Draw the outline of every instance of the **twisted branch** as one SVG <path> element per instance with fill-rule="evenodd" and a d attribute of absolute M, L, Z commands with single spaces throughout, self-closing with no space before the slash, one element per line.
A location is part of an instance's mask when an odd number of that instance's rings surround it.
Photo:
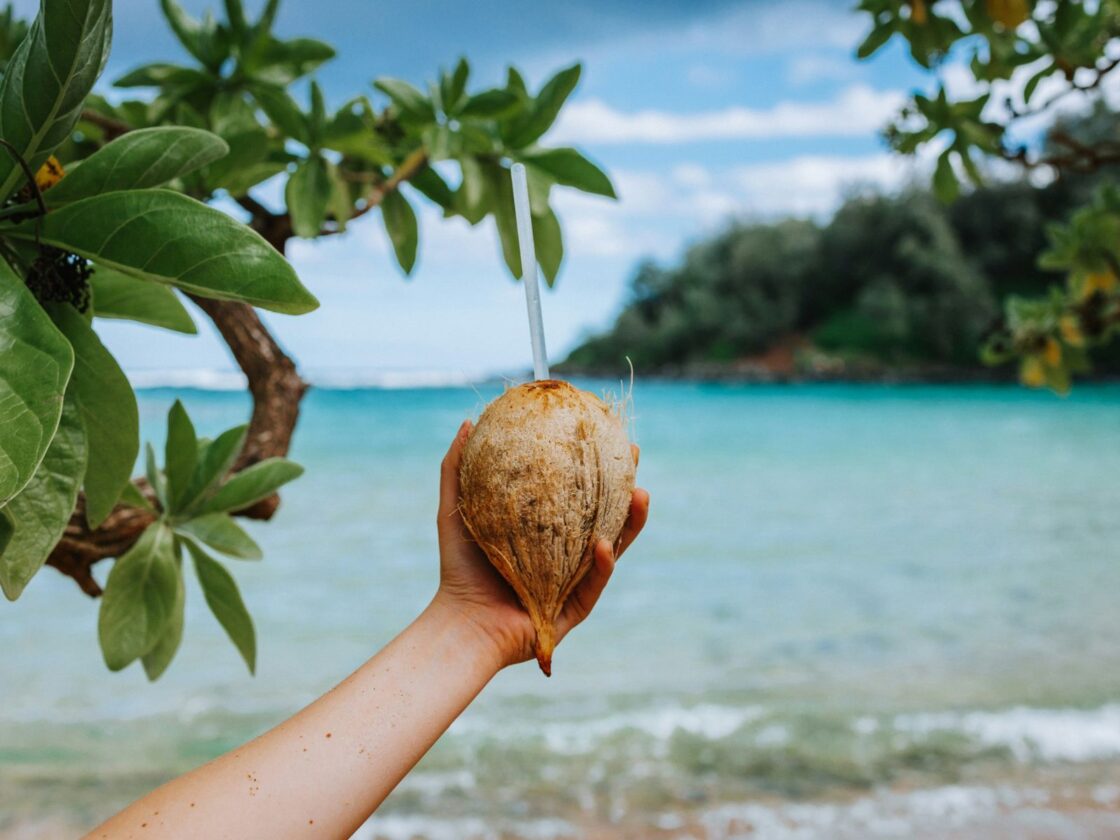
<path fill-rule="evenodd" d="M 254 405 L 244 447 L 233 469 L 237 471 L 266 458 L 286 455 L 299 417 L 300 402 L 309 385 L 300 377 L 294 361 L 285 353 L 251 305 L 203 298 L 192 294 L 187 296 L 211 318 L 247 380 Z M 46 563 L 75 580 L 84 593 L 95 598 L 103 593 L 92 574 L 92 566 L 101 560 L 122 555 L 137 541 L 140 535 L 157 517 L 151 511 L 120 503 L 97 529 L 91 529 L 85 519 L 85 500 L 82 494 L 63 536 Z M 252 214 L 250 225 L 280 252 L 284 253 L 287 240 L 294 236 L 289 213 L 274 213 L 249 195 L 238 198 L 238 203 Z M 364 215 L 403 183 L 416 175 L 427 162 L 427 154 L 421 149 L 406 158 L 389 179 L 375 186 L 352 218 Z M 269 520 L 279 507 L 280 497 L 275 494 L 235 514 L 249 518 Z M 150 487 L 142 477 L 133 481 L 153 504 L 157 504 Z"/>

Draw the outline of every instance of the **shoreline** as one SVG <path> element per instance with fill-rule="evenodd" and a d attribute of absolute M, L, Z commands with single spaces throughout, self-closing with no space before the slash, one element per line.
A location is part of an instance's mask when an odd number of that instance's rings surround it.
<path fill-rule="evenodd" d="M 352 836 L 355 840 L 479 840 L 498 836 L 512 840 L 813 840 L 863 840 L 870 838 L 918 838 L 922 840 L 951 836 L 960 840 L 1042 840 L 1054 837 L 1108 838 L 1120 835 L 1120 766 L 1104 763 L 1065 769 L 1069 775 L 1042 766 L 1024 777 L 1004 779 L 964 779 L 935 786 L 888 785 L 861 792 L 797 799 L 767 795 L 723 801 L 700 801 L 686 808 L 663 808 L 651 801 L 644 810 L 616 813 L 599 808 L 573 807 L 570 813 L 545 813 L 526 801 L 523 808 L 485 818 L 474 815 L 424 812 L 397 792 Z M 73 814 L 55 813 L 21 817 L 0 823 L 0 840 L 37 840 L 82 834 L 104 814 L 84 820 Z"/>
<path fill-rule="evenodd" d="M 819 384 L 881 385 L 1000 385 L 1021 386 L 1016 371 L 1007 367 L 993 369 L 932 366 L 898 367 L 882 367 L 853 365 L 836 368 L 786 370 L 770 368 L 753 363 L 695 363 L 680 365 L 665 365 L 647 369 L 635 369 L 635 377 L 647 381 L 694 384 L 722 383 L 727 384 L 788 385 Z M 617 379 L 621 376 L 618 369 L 568 366 L 562 363 L 553 368 L 556 375 L 566 378 Z M 1112 384 L 1120 382 L 1120 373 L 1086 374 L 1074 382 L 1074 389 L 1079 384 Z"/>

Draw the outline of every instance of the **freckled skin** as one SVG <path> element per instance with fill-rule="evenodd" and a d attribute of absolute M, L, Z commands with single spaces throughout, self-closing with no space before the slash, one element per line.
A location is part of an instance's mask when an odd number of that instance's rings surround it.
<path fill-rule="evenodd" d="M 528 616 L 470 538 L 458 512 L 460 461 L 471 424 L 464 423 L 444 460 L 441 470 L 439 514 L 440 586 L 431 603 L 409 627 L 334 689 L 260 737 L 156 789 L 98 827 L 89 837 L 117 840 L 143 835 L 161 840 L 315 838 L 349 838 L 499 670 L 530 658 L 534 632 Z M 561 637 L 587 617 L 614 570 L 614 553 L 605 539 L 595 545 L 592 569 L 572 594 L 557 626 Z M 648 509 L 648 494 L 636 490 L 630 502 L 630 518 L 618 542 L 619 555 L 641 531 Z M 149 830 L 147 823 L 157 808 L 160 821 Z"/>

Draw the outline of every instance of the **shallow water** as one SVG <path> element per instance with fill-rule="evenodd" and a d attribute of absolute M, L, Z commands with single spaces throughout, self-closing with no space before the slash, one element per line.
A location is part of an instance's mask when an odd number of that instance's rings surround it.
<path fill-rule="evenodd" d="M 624 561 L 592 620 L 559 649 L 551 681 L 528 665 L 501 674 L 365 830 L 365 837 L 611 836 L 603 826 L 634 827 L 635 836 L 778 837 L 799 818 L 873 837 L 861 814 L 918 831 L 931 812 L 996 819 L 1005 814 L 1120 807 L 1120 387 L 1081 387 L 1068 400 L 1008 387 L 744 386 L 638 384 L 634 432 L 643 449 L 639 480 L 654 496 L 651 525 Z M 0 826 L 55 819 L 86 825 L 146 788 L 262 730 L 340 679 L 398 631 L 428 601 L 436 582 L 434 515 L 437 465 L 461 418 L 475 415 L 497 388 L 310 392 L 293 454 L 309 472 L 288 490 L 275 523 L 250 527 L 265 549 L 264 563 L 232 563 L 260 635 L 258 675 L 250 678 L 194 588 L 189 593 L 185 644 L 165 678 L 149 686 L 137 666 L 113 676 L 102 667 L 95 640 L 96 605 L 49 568 L 0 617 Z M 238 393 L 150 390 L 141 395 L 143 434 L 159 443 L 170 400 L 182 397 L 201 431 L 212 433 L 242 420 L 248 404 Z"/>

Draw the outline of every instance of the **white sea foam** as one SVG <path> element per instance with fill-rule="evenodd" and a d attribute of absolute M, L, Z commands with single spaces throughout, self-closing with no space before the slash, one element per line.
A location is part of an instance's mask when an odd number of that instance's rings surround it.
<path fill-rule="evenodd" d="M 909 734 L 927 735 L 940 731 L 961 732 L 987 745 L 1008 748 L 1017 759 L 1026 761 L 1037 758 L 1044 760 L 1080 762 L 1120 757 L 1120 704 L 1112 704 L 1090 710 L 1017 707 L 998 711 L 981 711 L 900 715 L 894 719 L 895 729 Z"/>
<path fill-rule="evenodd" d="M 711 740 L 717 740 L 730 735 L 744 725 L 765 716 L 765 709 L 758 706 L 735 707 L 712 704 L 700 704 L 693 706 L 669 706 L 608 715 L 596 718 L 554 721 L 542 724 L 538 722 L 523 727 L 511 724 L 508 718 L 503 718 L 500 727 L 485 719 L 461 720 L 452 725 L 453 734 L 483 734 L 504 739 L 517 739 L 534 735 L 542 736 L 549 751 L 562 754 L 575 754 L 589 752 L 605 739 L 627 731 L 638 731 L 661 743 L 667 742 L 676 732 L 681 731 Z"/>
<path fill-rule="evenodd" d="M 512 822 L 508 824 L 476 817 L 440 818 L 409 814 L 391 815 L 372 817 L 352 836 L 351 840 L 447 840 L 498 840 L 505 837 L 514 836 L 528 840 L 566 840 L 580 836 L 578 829 L 566 821 L 559 819 L 541 819 Z"/>
<path fill-rule="evenodd" d="M 944 836 L 974 823 L 995 817 L 1009 809 L 1044 805 L 1050 797 L 1044 790 L 954 785 L 902 793 L 885 791 L 844 803 L 790 803 L 774 805 L 755 803 L 726 804 L 704 811 L 699 818 L 706 840 L 846 840 L 857 838 L 900 838 L 916 836 Z"/>

